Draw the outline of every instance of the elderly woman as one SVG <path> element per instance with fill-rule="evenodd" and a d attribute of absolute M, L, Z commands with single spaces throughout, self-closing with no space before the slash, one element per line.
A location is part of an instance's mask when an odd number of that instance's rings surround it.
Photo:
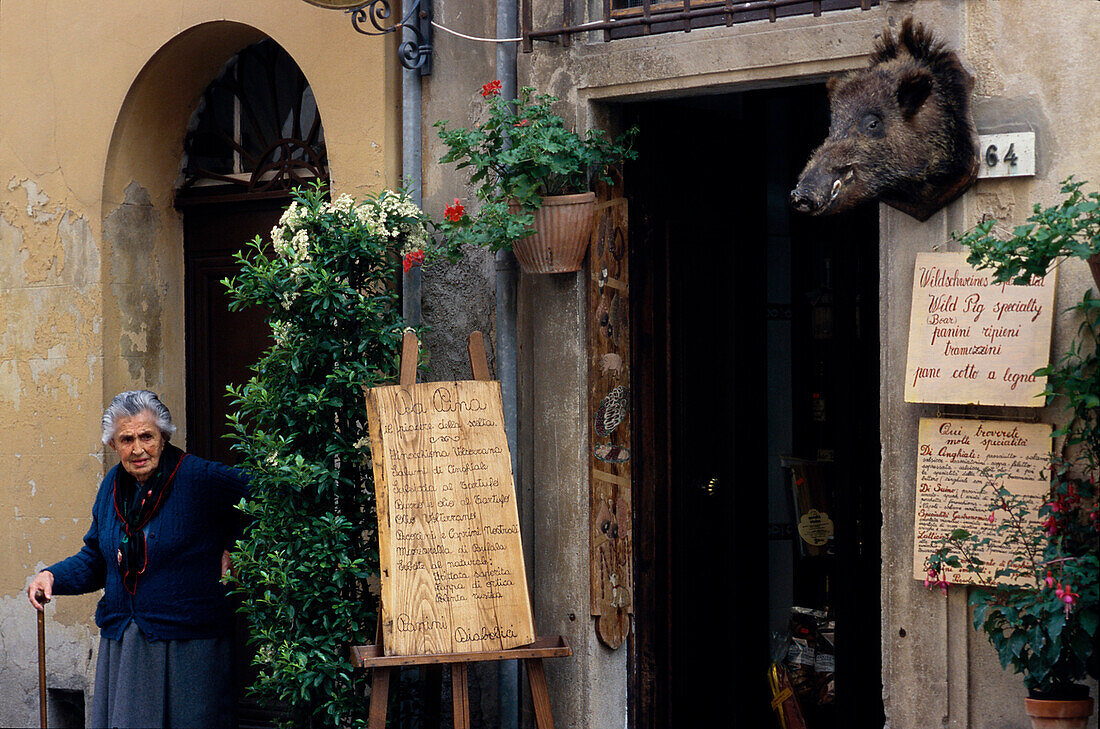
<path fill-rule="evenodd" d="M 223 582 L 227 552 L 236 535 L 235 504 L 248 493 L 247 477 L 237 470 L 187 454 L 168 442 L 175 429 L 169 411 L 152 391 L 129 391 L 115 396 L 102 418 L 102 441 L 116 452 L 121 462 L 108 471 L 99 488 L 92 511 L 92 523 L 80 552 L 37 573 L 26 590 L 33 606 L 40 611 L 52 595 L 79 594 L 105 588 L 95 614 L 101 635 L 91 719 L 94 727 L 215 727 L 235 725 L 235 692 L 232 671 L 232 614 Z"/>

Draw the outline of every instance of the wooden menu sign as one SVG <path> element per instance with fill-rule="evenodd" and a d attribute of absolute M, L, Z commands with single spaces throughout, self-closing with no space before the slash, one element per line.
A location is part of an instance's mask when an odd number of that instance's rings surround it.
<path fill-rule="evenodd" d="M 1005 544 L 1006 533 L 998 536 L 997 529 L 1006 513 L 990 508 L 995 498 L 994 489 L 982 486 L 992 481 L 1021 496 L 1028 504 L 1032 522 L 1038 524 L 1038 511 L 1050 488 L 1051 428 L 1050 424 L 962 419 L 922 418 L 919 423 L 913 576 L 920 580 L 926 579 L 924 560 L 934 549 L 934 542 L 959 528 L 992 540 L 978 555 L 990 568 L 988 573 L 990 580 L 997 568 L 1005 566 L 1011 550 Z M 947 569 L 945 580 L 955 583 L 971 583 L 977 580 L 964 569 Z"/>
<path fill-rule="evenodd" d="M 386 655 L 413 655 L 502 650 L 531 643 L 535 636 L 520 537 L 515 491 L 503 416 L 499 382 L 484 380 L 398 385 L 368 389 L 366 395 L 379 527 L 379 547 L 382 578 L 382 626 Z"/>
<path fill-rule="evenodd" d="M 1046 380 L 1031 373 L 1049 363 L 1055 287 L 1055 271 L 1026 285 L 996 284 L 990 271 L 970 268 L 963 253 L 919 253 L 916 260 L 905 384 L 905 401 L 962 404 L 1041 407 L 1044 403 L 1041 396 Z"/>

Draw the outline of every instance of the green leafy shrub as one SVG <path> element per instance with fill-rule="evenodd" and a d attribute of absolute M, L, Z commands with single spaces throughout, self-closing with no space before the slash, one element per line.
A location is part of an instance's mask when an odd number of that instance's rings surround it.
<path fill-rule="evenodd" d="M 396 379 L 402 323 L 394 275 L 402 252 L 429 248 L 427 219 L 405 194 L 387 191 L 358 205 L 345 195 L 330 203 L 319 185 L 297 192 L 266 246 L 258 237 L 237 258 L 242 271 L 224 282 L 233 300 L 231 309 L 259 306 L 269 308 L 273 342 L 254 367 L 255 374 L 245 385 L 229 389 L 237 412 L 230 416 L 235 444 L 252 476 L 254 499 L 242 507 L 251 522 L 233 557 L 238 568 L 237 587 L 255 646 L 259 678 L 250 690 L 262 701 L 287 706 L 287 724 L 296 727 L 364 726 L 363 678 L 352 671 L 347 646 L 373 642 L 377 600 L 367 587 L 377 579 L 378 561 L 372 476 L 364 452 L 366 418 L 362 388 L 391 383 Z"/>

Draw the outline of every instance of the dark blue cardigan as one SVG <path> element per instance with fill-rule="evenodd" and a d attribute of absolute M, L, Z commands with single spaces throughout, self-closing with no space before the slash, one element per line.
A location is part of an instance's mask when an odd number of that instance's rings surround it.
<path fill-rule="evenodd" d="M 133 596 L 124 588 L 117 565 L 117 553 L 123 528 L 114 507 L 112 493 L 119 464 L 110 470 L 101 483 L 93 506 L 92 523 L 80 552 L 47 568 L 55 577 L 53 592 L 58 595 L 81 594 L 105 587 L 105 592 L 96 609 L 96 622 L 104 638 L 119 639 L 132 618 L 147 637 L 159 640 L 205 638 L 229 635 L 232 631 L 232 612 L 219 572 L 222 550 L 231 547 L 236 537 L 239 512 L 232 507 L 248 494 L 248 477 L 241 471 L 188 454 L 181 462 L 167 498 L 146 527 L 148 567 L 138 578 Z"/>

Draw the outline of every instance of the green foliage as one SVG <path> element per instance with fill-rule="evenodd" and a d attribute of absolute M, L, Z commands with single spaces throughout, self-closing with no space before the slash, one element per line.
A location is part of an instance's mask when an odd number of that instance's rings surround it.
<path fill-rule="evenodd" d="M 937 548 L 926 561 L 930 581 L 940 578 L 948 567 L 971 573 L 982 588 L 970 592 L 974 628 L 983 631 L 999 656 L 1002 666 L 1023 674 L 1027 689 L 1055 698 L 1070 696 L 1074 685 L 1087 676 L 1100 676 L 1096 645 L 1100 620 L 1100 590 L 1098 574 L 1095 473 L 1086 478 L 1072 478 L 1062 471 L 1055 480 L 1050 496 L 1038 511 L 1039 521 L 1031 520 L 1032 506 L 1024 499 L 991 481 L 994 496 L 990 503 L 992 512 L 1005 512 L 996 530 L 1012 552 L 1012 560 L 994 571 L 975 554 L 991 541 L 959 528 L 937 542 Z M 1021 579 L 1023 584 L 1007 584 L 1009 578 Z"/>
<path fill-rule="evenodd" d="M 1080 447 L 1080 457 L 1087 460 L 1086 468 L 1094 472 L 1100 467 L 1100 409 L 1100 299 L 1093 295 L 1091 289 L 1086 291 L 1082 301 L 1069 308 L 1066 312 L 1078 312 L 1081 320 L 1076 336 L 1066 352 L 1057 363 L 1037 370 L 1035 375 L 1048 377 L 1045 394 L 1048 405 L 1060 400 L 1064 401 L 1064 408 L 1071 416 L 1063 427 L 1055 431 L 1054 436 L 1065 436 L 1068 447 Z"/>
<path fill-rule="evenodd" d="M 605 139 L 602 132 L 591 130 L 584 137 L 567 128 L 562 118 L 551 111 L 551 105 L 559 99 L 527 87 L 521 88 L 519 100 L 506 100 L 499 95 L 499 82 L 492 82 L 482 87 L 481 96 L 487 108 L 487 119 L 473 128 L 449 128 L 446 120 L 436 121 L 439 137 L 450 150 L 439 160 L 471 171 L 470 182 L 482 203 L 475 217 L 467 215 L 461 205 L 450 208 L 440 227 L 446 237 L 458 244 L 474 244 L 496 250 L 511 247 L 514 242 L 531 234 L 532 212 L 540 207 L 544 196 L 584 192 L 590 189 L 590 178 L 598 178 L 612 184 L 608 167 L 637 156 L 631 147 L 635 129 L 614 141 Z M 508 202 L 511 198 L 522 208 L 516 213 L 510 212 Z"/>
<path fill-rule="evenodd" d="M 968 263 L 978 268 L 993 268 L 996 282 L 1028 283 L 1032 276 L 1042 277 L 1048 272 L 1052 261 L 1062 257 L 1077 257 L 1085 260 L 1100 253 L 1100 192 L 1082 193 L 1086 181 L 1075 182 L 1072 176 L 1063 182 L 1061 190 L 1065 198 L 1057 205 L 1043 209 L 1037 203 L 1026 223 L 1015 228 L 1010 238 L 1002 239 L 991 234 L 997 221 L 993 219 L 982 222 L 964 234 L 953 233 L 953 237 L 969 249 Z"/>
<path fill-rule="evenodd" d="M 1023 675 L 1027 689 L 1055 699 L 1072 696 L 1072 686 L 1086 677 L 1100 678 L 1100 658 L 1096 650 L 1100 620 L 1100 575 L 1097 486 L 1100 467 L 1100 302 L 1089 288 L 1080 302 L 1066 311 L 1081 318 L 1076 337 L 1059 361 L 1034 373 L 1047 378 L 1046 404 L 1063 403 L 1067 422 L 1053 433 L 1064 440 L 1061 456 L 1052 460 L 1052 491 L 1034 514 L 1034 504 L 992 481 L 991 515 L 1004 512 L 996 531 L 1013 555 L 1008 564 L 994 571 L 975 555 L 991 540 L 957 529 L 939 541 L 936 551 L 926 560 L 930 584 L 947 585 L 942 578 L 945 568 L 966 569 L 986 588 L 972 591 L 970 597 L 975 628 L 984 631 L 1004 667 Z M 1070 256 L 1085 258 L 1100 252 L 1100 193 L 1083 194 L 1072 178 L 1063 184 L 1064 203 L 1041 211 L 1037 205 L 1027 224 L 1016 228 L 1012 240 L 1001 241 L 989 235 L 993 223 L 983 223 L 964 236 L 955 236 L 971 249 L 970 264 L 996 269 L 996 281 L 1024 282 L 1046 273 L 1055 258 Z M 1005 584 L 1006 577 L 1022 580 L 1024 584 Z"/>
<path fill-rule="evenodd" d="M 255 660 L 260 676 L 250 690 L 265 703 L 288 706 L 287 725 L 298 727 L 364 726 L 364 678 L 349 665 L 348 645 L 372 642 L 377 603 L 367 586 L 377 580 L 378 564 L 372 478 L 364 452 L 366 417 L 362 388 L 390 383 L 396 379 L 402 324 L 394 281 L 400 250 L 425 244 L 428 220 L 403 194 L 386 191 L 358 206 L 346 195 L 329 204 L 320 185 L 296 192 L 267 246 L 258 237 L 237 258 L 242 271 L 225 282 L 236 310 L 257 305 L 269 309 L 273 342 L 253 368 L 255 374 L 245 385 L 230 389 L 236 411 L 231 417 L 235 443 L 253 477 L 254 499 L 242 507 L 251 521 L 234 557 L 238 570 L 237 587 L 258 653 Z"/>

